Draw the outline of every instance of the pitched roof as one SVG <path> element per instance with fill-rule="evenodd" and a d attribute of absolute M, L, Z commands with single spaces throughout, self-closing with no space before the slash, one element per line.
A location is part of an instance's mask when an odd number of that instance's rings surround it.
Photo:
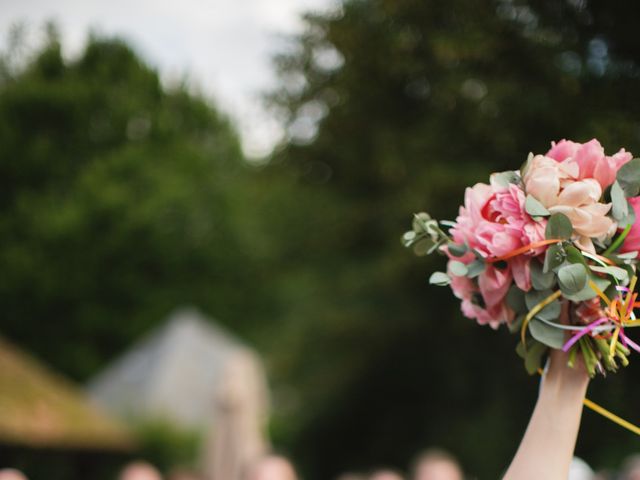
<path fill-rule="evenodd" d="M 211 421 L 215 395 L 229 361 L 240 353 L 249 354 L 259 362 L 251 350 L 194 308 L 182 308 L 171 314 L 165 324 L 135 345 L 89 382 L 88 390 L 92 398 L 110 412 L 125 418 L 140 419 L 165 419 L 187 428 L 201 428 Z"/>
<path fill-rule="evenodd" d="M 69 380 L 51 370 L 17 347 L 0 337 L 0 443 L 26 446 L 36 448 L 51 448 L 109 450 L 130 450 L 134 445 L 133 436 L 126 427 L 108 416 L 91 403 L 83 391 Z"/>

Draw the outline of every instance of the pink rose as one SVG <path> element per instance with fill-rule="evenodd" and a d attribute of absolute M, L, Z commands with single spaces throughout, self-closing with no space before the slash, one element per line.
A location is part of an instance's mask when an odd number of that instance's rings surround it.
<path fill-rule="evenodd" d="M 633 208 L 637 219 L 631 228 L 620 249 L 620 253 L 624 253 L 634 251 L 640 251 L 640 196 L 627 199 Z"/>
<path fill-rule="evenodd" d="M 508 267 L 504 269 L 497 269 L 489 263 L 479 277 L 477 281 L 464 276 L 455 276 L 449 271 L 451 279 L 451 288 L 455 296 L 461 300 L 461 311 L 467 318 L 476 319 L 480 325 L 489 324 L 492 328 L 496 328 L 503 323 L 510 323 L 516 314 L 506 305 L 505 298 L 512 281 L 512 277 Z M 450 257 L 458 261 L 463 261 L 459 258 Z"/>
<path fill-rule="evenodd" d="M 479 184 L 467 189 L 465 196 L 465 206 L 460 208 L 459 214 L 456 220 L 456 225 L 451 231 L 455 243 L 465 243 L 485 257 L 496 257 L 504 255 L 518 248 L 543 239 L 546 221 L 536 222 L 525 211 L 525 194 L 519 186 L 512 184 L 507 187 L 494 187 L 483 184 Z M 538 251 L 535 255 L 542 253 Z"/>
<path fill-rule="evenodd" d="M 603 147 L 595 138 L 583 144 L 566 140 L 562 140 L 556 144 L 552 142 L 552 147 L 546 155 L 562 163 L 570 159 L 579 165 L 579 179 L 593 178 L 598 181 L 603 190 L 615 181 L 617 172 L 620 167 L 632 159 L 632 155 L 623 149 L 612 156 L 606 156 Z"/>
<path fill-rule="evenodd" d="M 487 308 L 483 308 L 468 300 L 463 300 L 461 306 L 462 312 L 466 317 L 474 319 L 475 318 L 480 325 L 489 325 L 496 330 L 502 323 L 511 323 L 516 314 L 503 302 L 492 307 Z"/>

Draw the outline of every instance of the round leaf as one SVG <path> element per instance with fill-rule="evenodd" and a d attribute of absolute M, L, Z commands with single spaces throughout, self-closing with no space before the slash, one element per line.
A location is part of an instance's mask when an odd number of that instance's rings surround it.
<path fill-rule="evenodd" d="M 616 177 L 627 198 L 637 196 L 640 192 L 640 158 L 634 158 L 619 169 Z"/>
<path fill-rule="evenodd" d="M 525 209 L 528 214 L 533 217 L 548 216 L 550 213 L 537 199 L 530 195 L 527 195 L 525 202 Z"/>
<path fill-rule="evenodd" d="M 460 257 L 464 255 L 468 250 L 467 246 L 463 244 L 448 243 L 448 250 L 453 256 Z"/>
<path fill-rule="evenodd" d="M 466 265 L 461 262 L 457 261 L 450 261 L 449 264 L 449 269 L 452 274 L 456 276 L 466 276 L 468 272 L 468 269 Z"/>
<path fill-rule="evenodd" d="M 450 284 L 450 278 L 446 273 L 442 272 L 434 272 L 430 277 L 429 279 L 429 283 L 435 285 L 442 286 L 446 286 Z"/>
<path fill-rule="evenodd" d="M 548 239 L 570 239 L 573 233 L 573 228 L 570 219 L 565 215 L 561 213 L 555 213 L 549 217 L 545 233 L 545 237 Z"/>
<path fill-rule="evenodd" d="M 562 292 L 571 295 L 577 294 L 587 286 L 588 275 L 584 265 L 578 263 L 577 263 L 564 266 L 558 270 L 558 281 Z"/>
<path fill-rule="evenodd" d="M 628 216 L 629 212 L 629 205 L 625 197 L 625 194 L 623 190 L 618 181 L 615 181 L 611 188 L 612 215 L 615 220 L 619 221 L 623 219 Z"/>
<path fill-rule="evenodd" d="M 563 347 L 565 340 L 565 336 L 564 331 L 558 328 L 555 328 L 535 318 L 529 323 L 529 331 L 533 337 L 533 338 L 546 345 L 552 348 L 559 349 Z"/>

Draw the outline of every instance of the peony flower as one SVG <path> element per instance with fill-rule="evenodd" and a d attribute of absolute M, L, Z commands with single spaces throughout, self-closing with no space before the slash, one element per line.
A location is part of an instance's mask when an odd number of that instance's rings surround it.
<path fill-rule="evenodd" d="M 512 278 L 509 267 L 502 269 L 498 269 L 489 264 L 476 280 L 463 276 L 456 276 L 448 269 L 451 280 L 450 286 L 455 296 L 461 300 L 461 311 L 467 318 L 476 319 L 480 325 L 488 324 L 496 329 L 501 323 L 510 323 L 516 314 L 505 304 L 505 297 L 512 282 Z M 462 257 L 455 257 L 450 255 L 450 259 L 468 264 L 476 258 L 473 254 L 467 254 Z"/>
<path fill-rule="evenodd" d="M 595 179 L 587 179 L 571 183 L 558 195 L 557 204 L 548 208 L 551 213 L 563 213 L 571 220 L 574 231 L 579 237 L 574 241 L 582 249 L 595 253 L 591 238 L 603 238 L 613 235 L 616 224 L 607 215 L 611 207 L 611 203 L 605 204 L 599 202 L 602 192 L 600 185 Z"/>
<path fill-rule="evenodd" d="M 461 207 L 459 215 L 456 220 L 456 225 L 451 231 L 455 243 L 465 243 L 485 257 L 500 257 L 518 248 L 544 239 L 546 220 L 534 221 L 525 210 L 525 194 L 519 186 L 514 184 L 504 187 L 477 184 L 465 192 L 465 206 Z M 529 269 L 530 256 L 540 255 L 545 249 L 539 249 L 509 261 L 515 282 L 521 290 L 528 291 L 531 287 Z"/>
<path fill-rule="evenodd" d="M 619 251 L 623 253 L 634 251 L 640 251 L 640 196 L 627 199 L 635 212 L 636 220 L 625 239 Z"/>
<path fill-rule="evenodd" d="M 577 163 L 570 159 L 560 162 L 556 161 L 552 158 L 541 155 L 537 155 L 532 158 L 526 171 L 523 177 L 526 192 L 534 197 L 544 206 L 548 208 L 558 203 L 558 198 L 560 191 L 570 183 L 576 180 L 579 174 L 579 168 Z"/>
<path fill-rule="evenodd" d="M 461 311 L 466 317 L 474 319 L 481 325 L 488 324 L 496 329 L 501 323 L 510 323 L 516 314 L 506 305 L 505 298 L 512 281 L 512 277 L 509 267 L 500 270 L 489 263 L 476 281 L 465 276 L 456 276 L 449 270 L 449 275 L 451 279 L 451 288 L 455 296 L 461 300 Z M 475 257 L 466 255 L 462 257 L 449 256 L 452 260 L 461 261 L 466 264 L 470 263 Z"/>
<path fill-rule="evenodd" d="M 523 179 L 526 191 L 539 201 L 552 213 L 563 213 L 570 219 L 576 236 L 575 242 L 581 249 L 596 253 L 591 238 L 603 239 L 615 233 L 615 223 L 607 215 L 612 205 L 599 202 L 602 195 L 602 187 L 600 182 L 593 178 L 586 178 L 580 179 L 583 173 L 579 164 L 569 156 L 565 158 L 560 162 L 547 157 L 538 155 L 531 160 Z M 576 150 L 576 156 L 583 152 L 584 146 L 576 149 L 575 144 L 565 141 L 567 143 L 555 145 L 551 152 L 558 156 Z M 589 152 L 579 157 L 584 160 Z M 594 146 L 590 145 L 588 151 L 593 150 Z"/>
<path fill-rule="evenodd" d="M 632 154 L 622 149 L 612 156 L 606 156 L 603 147 L 595 138 L 583 144 L 566 140 L 562 140 L 556 144 L 552 141 L 552 147 L 547 154 L 547 157 L 552 158 L 561 163 L 571 160 L 579 165 L 579 179 L 593 178 L 598 181 L 603 190 L 615 181 L 617 172 L 620 167 L 632 159 Z"/>

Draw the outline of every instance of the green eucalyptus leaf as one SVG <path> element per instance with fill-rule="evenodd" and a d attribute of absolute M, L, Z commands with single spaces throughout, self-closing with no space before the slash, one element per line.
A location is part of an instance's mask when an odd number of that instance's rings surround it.
<path fill-rule="evenodd" d="M 548 247 L 545 256 L 543 271 L 545 273 L 550 272 L 560 265 L 564 262 L 566 257 L 566 253 L 561 244 L 557 243 L 559 244 L 554 244 Z"/>
<path fill-rule="evenodd" d="M 626 269 L 614 266 L 608 266 L 604 267 L 600 266 L 592 266 L 588 267 L 593 271 L 600 273 L 605 273 L 603 274 L 609 275 L 622 282 L 625 283 L 628 281 L 629 277 L 628 273 Z"/>
<path fill-rule="evenodd" d="M 597 294 L 593 288 L 592 289 L 588 282 L 587 283 L 584 288 L 578 292 L 574 294 L 570 294 L 563 292 L 563 296 L 568 299 L 575 302 L 579 302 L 589 300 L 596 297 Z M 600 290 L 604 292 L 611 284 L 609 280 L 594 275 L 590 275 L 590 280 L 594 282 Z"/>
<path fill-rule="evenodd" d="M 518 173 L 514 171 L 505 171 L 492 174 L 490 178 L 490 182 L 492 186 L 505 187 L 509 187 L 510 184 L 518 184 L 522 181 Z"/>
<path fill-rule="evenodd" d="M 632 197 L 637 196 L 640 192 L 640 158 L 634 158 L 619 169 L 616 175 L 617 181 L 627 197 Z"/>
<path fill-rule="evenodd" d="M 515 285 L 511 285 L 508 291 L 505 299 L 508 306 L 516 313 L 525 312 L 528 310 L 525 301 L 525 292 L 521 290 Z"/>
<path fill-rule="evenodd" d="M 629 224 L 633 225 L 636 221 L 636 216 L 634 208 L 631 205 L 627 200 L 628 211 L 626 216 L 625 216 L 619 220 L 618 221 L 618 227 L 620 228 L 624 228 Z"/>
<path fill-rule="evenodd" d="M 458 257 L 462 257 L 468 250 L 467 246 L 463 244 L 449 243 L 448 246 L 448 250 L 451 254 L 452 255 Z"/>
<path fill-rule="evenodd" d="M 580 263 L 587 266 L 587 262 L 581 252 L 575 246 L 571 245 L 567 245 L 563 248 L 565 248 L 566 256 L 566 260 L 570 263 Z"/>
<path fill-rule="evenodd" d="M 545 237 L 548 239 L 570 239 L 573 233 L 573 228 L 570 219 L 565 215 L 561 213 L 555 213 L 549 217 L 545 232 Z"/>
<path fill-rule="evenodd" d="M 419 212 L 421 213 L 414 214 L 412 225 L 413 230 L 417 233 L 427 233 L 427 228 L 426 226 L 427 222 L 432 221 L 431 217 L 428 213 L 424 212 Z"/>
<path fill-rule="evenodd" d="M 546 290 L 552 288 L 555 282 L 555 274 L 551 271 L 547 272 L 543 272 L 543 265 L 536 261 L 532 261 L 530 264 L 530 273 L 532 285 L 534 289 L 539 290 Z"/>
<path fill-rule="evenodd" d="M 520 342 L 516 348 L 516 352 L 524 359 L 525 369 L 531 375 L 536 374 L 541 367 L 543 357 L 549 347 L 535 340 L 530 340 L 527 345 L 526 350 Z"/>
<path fill-rule="evenodd" d="M 588 273 L 583 264 L 577 263 L 566 265 L 559 269 L 558 274 L 558 281 L 560 288 L 565 295 L 573 295 L 584 289 L 587 284 L 588 277 Z"/>
<path fill-rule="evenodd" d="M 619 221 L 627 217 L 629 213 L 629 205 L 625 197 L 625 193 L 617 180 L 612 185 L 610 193 L 612 204 L 611 212 L 614 219 Z"/>
<path fill-rule="evenodd" d="M 418 256 L 424 256 L 430 254 L 435 244 L 429 237 L 423 237 L 418 240 L 412 243 L 414 253 Z"/>
<path fill-rule="evenodd" d="M 525 202 L 525 209 L 528 214 L 533 217 L 547 216 L 551 214 L 536 198 L 531 195 L 527 195 Z"/>
<path fill-rule="evenodd" d="M 413 231 L 408 231 L 403 234 L 401 241 L 402 243 L 405 247 L 410 247 L 417 237 L 417 234 Z"/>
<path fill-rule="evenodd" d="M 448 266 L 449 270 L 453 275 L 458 276 L 466 276 L 468 272 L 468 270 L 467 266 L 463 263 L 459 261 L 450 261 Z"/>
<path fill-rule="evenodd" d="M 612 255 L 611 258 L 618 263 L 621 261 L 628 260 L 632 260 L 638 257 L 638 251 L 630 251 L 632 252 L 627 252 L 620 254 Z"/>
<path fill-rule="evenodd" d="M 565 335 L 564 331 L 558 328 L 555 328 L 535 318 L 529 322 L 528 327 L 532 337 L 546 346 L 556 349 L 561 349 L 565 342 Z"/>
<path fill-rule="evenodd" d="M 484 260 L 477 259 L 467 265 L 467 276 L 470 278 L 474 278 L 480 275 L 486 269 L 486 264 Z"/>
<path fill-rule="evenodd" d="M 525 313 L 522 313 L 515 318 L 513 322 L 508 325 L 509 332 L 513 334 L 516 333 L 520 332 L 522 324 L 526 315 Z"/>
<path fill-rule="evenodd" d="M 546 298 L 550 296 L 554 291 L 550 289 L 548 290 L 543 290 L 539 291 L 531 290 L 525 294 L 525 299 L 527 310 L 530 310 Z"/>
<path fill-rule="evenodd" d="M 433 285 L 442 286 L 446 286 L 450 284 L 451 280 L 449 276 L 446 273 L 442 272 L 435 272 L 430 276 L 429 281 L 429 283 Z"/>

